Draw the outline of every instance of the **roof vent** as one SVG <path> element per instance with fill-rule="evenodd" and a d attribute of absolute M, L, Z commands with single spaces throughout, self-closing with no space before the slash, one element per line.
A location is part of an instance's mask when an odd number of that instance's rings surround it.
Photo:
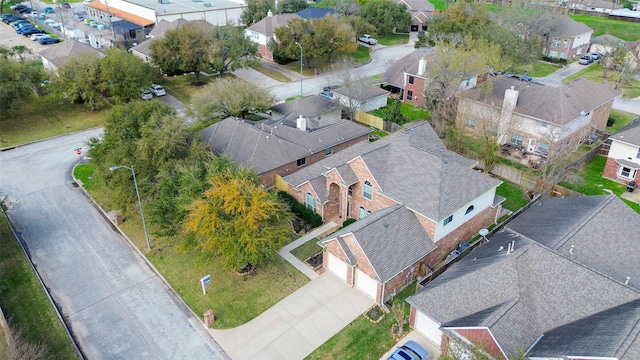
<path fill-rule="evenodd" d="M 628 285 L 630 280 L 630 277 L 626 277 L 625 285 Z"/>
<path fill-rule="evenodd" d="M 388 223 L 384 222 L 386 223 L 383 223 L 383 227 L 386 228 L 389 226 Z"/>

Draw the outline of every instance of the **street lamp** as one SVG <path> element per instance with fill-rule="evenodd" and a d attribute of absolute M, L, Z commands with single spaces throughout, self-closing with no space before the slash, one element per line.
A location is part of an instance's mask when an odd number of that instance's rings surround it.
<path fill-rule="evenodd" d="M 150 242 L 147 229 L 145 220 L 141 203 L 141 200 L 138 186 L 133 166 L 129 167 L 125 166 L 111 166 L 113 167 L 109 167 L 110 171 L 114 171 L 118 169 L 123 168 L 130 170 L 132 173 L 138 201 L 142 221 L 148 250 L 151 250 Z"/>
<path fill-rule="evenodd" d="M 303 68 L 303 49 L 300 43 L 299 42 L 295 42 L 295 43 L 300 49 L 300 77 L 301 75 L 300 84 L 300 92 L 301 98 L 303 95 L 303 72 L 302 74 Z"/>

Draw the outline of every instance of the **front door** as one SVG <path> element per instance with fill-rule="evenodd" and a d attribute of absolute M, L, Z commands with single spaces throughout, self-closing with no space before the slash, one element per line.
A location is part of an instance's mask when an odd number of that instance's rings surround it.
<path fill-rule="evenodd" d="M 533 139 L 533 138 L 529 140 L 528 148 L 528 152 L 533 152 L 535 149 L 536 139 Z"/>

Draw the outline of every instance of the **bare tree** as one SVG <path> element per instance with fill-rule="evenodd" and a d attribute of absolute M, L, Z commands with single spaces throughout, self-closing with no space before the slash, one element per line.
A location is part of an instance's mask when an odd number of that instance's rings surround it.
<path fill-rule="evenodd" d="M 394 303 L 391 309 L 391 312 L 396 322 L 398 327 L 397 326 L 396 334 L 398 337 L 403 335 L 404 330 L 404 326 L 406 322 L 405 315 L 405 301 L 400 301 L 395 303 Z"/>
<path fill-rule="evenodd" d="M 353 70 L 356 64 L 352 61 L 348 59 L 343 59 L 331 65 L 331 75 L 328 79 L 332 82 L 326 85 L 329 86 L 339 85 L 343 88 L 346 95 L 346 99 L 343 103 L 349 110 L 349 115 L 351 119 L 355 118 L 356 111 L 360 108 L 361 103 L 360 99 L 363 92 L 363 86 L 370 86 L 362 83 L 364 75 L 361 72 Z"/>

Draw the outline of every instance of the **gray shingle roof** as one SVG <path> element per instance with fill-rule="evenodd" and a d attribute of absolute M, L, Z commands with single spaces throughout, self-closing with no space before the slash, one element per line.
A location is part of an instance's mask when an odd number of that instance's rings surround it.
<path fill-rule="evenodd" d="M 389 84 L 399 88 L 405 88 L 405 73 L 413 74 L 417 76 L 419 61 L 427 55 L 433 55 L 434 53 L 433 49 L 429 48 L 419 48 L 411 53 L 393 62 L 386 71 L 384 76 Z"/>
<path fill-rule="evenodd" d="M 295 126 L 295 121 L 300 114 L 308 118 L 316 118 L 333 111 L 341 106 L 337 102 L 315 95 L 312 95 L 286 102 L 273 106 L 271 110 L 284 115 L 284 120 L 290 121 L 293 126 Z M 306 126 L 309 128 L 320 125 L 313 122 L 311 122 Z M 277 121 L 281 121 L 283 119 L 276 119 Z"/>
<path fill-rule="evenodd" d="M 422 10 L 428 12 L 432 12 L 436 11 L 434 5 L 427 0 L 400 0 L 396 1 L 399 3 L 403 3 L 407 5 L 409 10 L 418 11 L 418 10 Z"/>
<path fill-rule="evenodd" d="M 347 234 L 352 233 L 365 256 L 369 261 L 377 275 L 377 280 L 383 284 L 405 269 L 411 266 L 427 254 L 435 249 L 435 245 L 418 220 L 415 214 L 404 206 L 399 204 L 379 211 L 355 222 L 324 239 L 320 242 L 325 242 L 338 239 Z M 341 242 L 345 246 L 349 247 L 345 242 Z"/>
<path fill-rule="evenodd" d="M 479 101 L 488 104 L 494 103 L 496 108 L 501 108 L 506 90 L 512 87 L 519 92 L 516 107 L 512 112 L 559 125 L 564 125 L 577 118 L 582 117 L 581 112 L 588 112 L 593 110 L 613 99 L 618 93 L 607 83 L 595 83 L 583 78 L 578 79 L 568 84 L 564 84 L 558 88 L 524 81 L 504 76 L 497 76 L 493 82 L 493 92 L 491 96 L 482 99 L 481 90 L 477 87 L 458 93 L 458 97 Z"/>
<path fill-rule="evenodd" d="M 284 178 L 289 183 L 296 186 L 322 176 L 329 169 L 338 168 L 359 156 L 363 159 L 384 195 L 433 220 L 440 221 L 488 191 L 499 185 L 501 181 L 470 169 L 475 162 L 447 150 L 428 123 L 422 122 L 411 126 L 407 129 L 395 133 L 373 143 L 362 142 Z M 343 178 L 351 176 L 345 174 Z"/>
<path fill-rule="evenodd" d="M 545 357 L 562 357 L 566 355 L 599 356 L 618 356 L 622 359 L 637 359 L 640 351 L 640 339 L 634 335 L 640 333 L 640 281 L 625 283 L 624 272 L 638 277 L 640 266 L 637 236 L 640 232 L 640 217 L 616 196 L 545 198 L 540 205 L 534 205 L 492 238 L 490 242 L 479 247 L 425 287 L 422 291 L 408 299 L 410 303 L 447 327 L 487 327 L 508 355 L 528 348 L 544 333 L 543 339 L 532 350 L 541 349 L 539 355 Z M 613 326 L 616 316 L 622 316 L 621 312 L 632 318 Z M 511 241 L 515 241 L 515 251 L 510 254 L 505 253 Z M 598 336 L 605 336 L 609 343 L 604 347 Z M 581 325 L 582 330 L 571 331 Z"/>
<path fill-rule="evenodd" d="M 58 67 L 62 66 L 68 62 L 84 54 L 95 56 L 101 58 L 106 56 L 104 53 L 87 44 L 73 40 L 69 40 L 55 46 L 48 47 L 40 52 L 40 55 L 48 60 Z"/>
<path fill-rule="evenodd" d="M 368 100 L 382 95 L 387 96 L 391 93 L 390 92 L 378 86 L 374 86 L 367 82 L 358 82 L 360 83 L 353 84 L 350 88 L 345 86 L 332 91 L 338 94 L 345 96 L 350 96 L 356 100 Z"/>
<path fill-rule="evenodd" d="M 568 15 L 558 14 L 546 13 L 540 16 L 551 24 L 547 27 L 543 27 L 541 31 L 547 31 L 551 29 L 549 36 L 566 37 L 572 37 L 589 32 L 593 33 L 593 30 L 583 23 L 578 22 L 572 19 Z"/>
<path fill-rule="evenodd" d="M 369 133 L 369 128 L 351 121 L 341 120 L 332 121 L 305 132 L 280 123 L 268 124 L 257 124 L 251 121 L 230 117 L 200 131 L 201 136 L 215 154 L 220 155 L 224 154 L 237 163 L 246 166 L 253 166 L 259 174 L 263 173 L 307 156 L 311 154 L 353 139 Z"/>
<path fill-rule="evenodd" d="M 611 139 L 633 145 L 640 146 L 640 116 L 628 124 L 615 134 L 610 137 Z"/>
<path fill-rule="evenodd" d="M 275 29 L 282 26 L 286 26 L 288 21 L 292 19 L 302 19 L 299 15 L 291 13 L 285 14 L 280 14 L 272 16 L 268 16 L 256 23 L 247 28 L 248 30 L 263 34 L 268 38 L 272 37 Z"/>

